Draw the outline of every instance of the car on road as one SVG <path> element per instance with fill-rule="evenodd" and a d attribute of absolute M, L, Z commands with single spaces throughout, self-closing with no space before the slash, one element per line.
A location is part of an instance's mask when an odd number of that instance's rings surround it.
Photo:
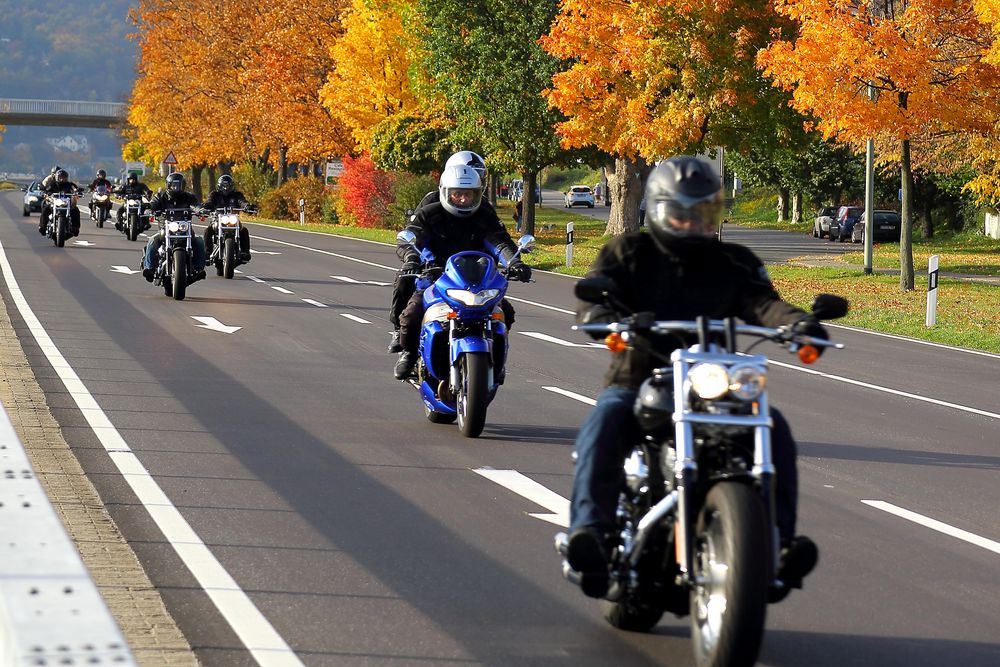
<path fill-rule="evenodd" d="M 569 208 L 579 205 L 586 206 L 589 208 L 595 208 L 595 197 L 593 192 L 589 186 L 585 185 L 573 185 L 564 194 L 564 207 Z"/>
<path fill-rule="evenodd" d="M 814 219 L 813 238 L 823 238 L 829 236 L 830 226 L 836 215 L 838 208 L 837 206 L 825 206 L 818 211 Z"/>
<path fill-rule="evenodd" d="M 29 185 L 21 188 L 24 193 L 23 200 L 23 216 L 28 216 L 33 212 L 41 213 L 43 194 L 41 191 L 41 181 L 34 181 Z"/>
<path fill-rule="evenodd" d="M 889 210 L 875 210 L 873 220 L 873 242 L 899 242 L 901 233 L 901 219 L 899 213 Z M 863 244 L 866 224 L 866 214 L 863 213 L 858 223 L 854 225 L 851 234 L 851 242 Z"/>
<path fill-rule="evenodd" d="M 864 211 L 864 207 L 858 206 L 841 206 L 838 210 L 835 218 L 830 225 L 829 232 L 829 239 L 843 242 L 850 238 L 853 229 L 855 225 L 860 219 Z"/>

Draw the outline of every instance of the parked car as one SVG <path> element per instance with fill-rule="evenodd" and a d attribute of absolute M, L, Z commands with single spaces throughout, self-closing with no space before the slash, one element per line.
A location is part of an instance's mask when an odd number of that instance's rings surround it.
<path fill-rule="evenodd" d="M 834 206 L 827 206 L 820 209 L 817 213 L 814 220 L 813 235 L 814 238 L 823 238 L 829 236 L 830 227 L 837 213 L 838 207 Z"/>
<path fill-rule="evenodd" d="M 829 237 L 831 241 L 845 241 L 850 238 L 854 226 L 860 220 L 861 216 L 864 211 L 864 207 L 856 206 L 841 206 L 829 228 Z"/>
<path fill-rule="evenodd" d="M 30 185 L 21 188 L 24 192 L 23 201 L 23 216 L 28 216 L 33 212 L 41 213 L 43 194 L 41 191 L 41 181 L 33 181 Z"/>
<path fill-rule="evenodd" d="M 589 186 L 585 185 L 573 185 L 564 194 L 564 208 L 570 208 L 577 205 L 587 206 L 589 208 L 595 208 L 595 197 L 593 192 Z"/>
<path fill-rule="evenodd" d="M 873 221 L 873 242 L 899 242 L 901 233 L 901 219 L 898 212 L 886 210 L 875 210 Z M 854 225 L 851 235 L 851 242 L 856 243 L 864 243 L 864 238 L 866 223 L 865 213 L 863 213 L 858 223 Z"/>
<path fill-rule="evenodd" d="M 517 201 L 523 199 L 523 181 L 519 179 L 512 180 L 508 188 L 508 198 L 512 201 Z M 535 190 L 535 203 L 538 204 L 542 203 L 542 196 L 540 184 L 536 183 Z"/>

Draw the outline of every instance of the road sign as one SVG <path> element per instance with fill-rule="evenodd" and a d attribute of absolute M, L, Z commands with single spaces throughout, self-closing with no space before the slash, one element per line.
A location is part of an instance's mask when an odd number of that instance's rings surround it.
<path fill-rule="evenodd" d="M 326 165 L 326 177 L 325 181 L 326 187 L 334 187 L 338 178 L 342 175 L 344 168 L 342 160 L 329 160 Z"/>
<path fill-rule="evenodd" d="M 140 177 L 145 176 L 146 170 L 145 163 L 141 162 L 125 162 L 125 172 L 126 176 L 133 173 Z"/>
<path fill-rule="evenodd" d="M 162 164 L 176 166 L 178 163 L 173 151 L 169 151 L 165 158 L 162 160 Z"/>

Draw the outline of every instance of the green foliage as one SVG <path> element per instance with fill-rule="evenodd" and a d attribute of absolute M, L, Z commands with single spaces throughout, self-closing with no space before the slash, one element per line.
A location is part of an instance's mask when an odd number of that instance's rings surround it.
<path fill-rule="evenodd" d="M 405 224 L 405 214 L 406 210 L 416 209 L 423 197 L 429 192 L 436 190 L 437 182 L 430 176 L 402 173 L 397 175 L 392 190 L 393 202 L 389 205 L 388 227 L 394 229 L 401 229 Z"/>
<path fill-rule="evenodd" d="M 371 156 L 376 166 L 387 171 L 400 171 L 424 174 L 440 170 L 452 150 L 448 140 L 448 131 L 430 124 L 424 119 L 411 116 L 394 116 L 379 123 L 373 131 Z"/>
<path fill-rule="evenodd" d="M 323 219 L 323 199 L 327 196 L 323 180 L 309 176 L 298 176 L 287 181 L 279 187 L 266 193 L 260 200 L 260 212 L 263 217 L 287 220 L 299 220 L 299 198 L 305 199 L 305 212 L 306 222 L 317 223 Z"/>
<path fill-rule="evenodd" d="M 241 190 L 250 202 L 260 202 L 266 193 L 275 187 L 276 175 L 274 171 L 263 167 L 257 162 L 249 162 L 235 166 L 232 173 L 237 189 Z M 214 184 L 209 184 L 214 188 Z"/>
<path fill-rule="evenodd" d="M 578 168 L 556 169 L 546 169 L 542 178 L 542 188 L 564 192 L 571 186 L 577 184 L 585 184 L 593 187 L 596 183 L 600 182 L 600 171 L 587 167 L 582 167 Z"/>

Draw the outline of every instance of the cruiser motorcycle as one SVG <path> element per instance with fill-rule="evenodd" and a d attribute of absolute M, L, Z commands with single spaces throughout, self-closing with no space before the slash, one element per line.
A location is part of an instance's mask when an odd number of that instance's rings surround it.
<path fill-rule="evenodd" d="M 187 286 L 199 279 L 193 267 L 194 240 L 192 221 L 193 213 L 189 208 L 165 209 L 156 215 L 155 219 L 163 236 L 163 242 L 159 249 L 159 260 L 154 273 L 153 285 L 163 287 L 165 295 L 179 301 L 185 298 Z"/>
<path fill-rule="evenodd" d="M 91 193 L 90 212 L 91 220 L 95 220 L 97 228 L 103 228 L 105 222 L 110 216 L 112 205 L 110 197 L 111 193 L 110 189 L 105 185 L 101 184 Z"/>
<path fill-rule="evenodd" d="M 692 345 L 674 351 L 641 385 L 634 409 L 643 438 L 634 444 L 624 464 L 610 564 L 610 585 L 603 604 L 605 621 L 619 629 L 644 632 L 653 628 L 665 612 L 691 617 L 691 634 L 698 667 L 748 667 L 756 662 L 764 630 L 767 605 L 788 595 L 788 586 L 778 578 L 779 540 L 775 517 L 775 469 L 771 455 L 771 423 L 767 390 L 768 357 L 750 352 L 764 340 L 787 348 L 806 364 L 816 360 L 819 348 L 844 346 L 798 333 L 796 324 L 776 329 L 738 324 L 734 320 L 646 321 L 635 315 L 616 323 L 579 325 L 574 328 L 604 339 L 614 353 L 630 348 L 647 349 L 657 357 L 649 342 L 660 336 L 681 336 Z M 575 294 L 583 301 L 610 305 L 616 312 L 630 313 L 617 297 L 614 282 L 601 276 L 578 281 Z M 819 295 L 812 306 L 812 317 L 823 320 L 841 317 L 847 313 L 847 300 L 833 295 Z M 568 538 L 564 532 L 554 538 L 565 578 L 580 585 L 581 577 L 566 561 Z M 743 353 L 737 351 L 737 340 L 752 341 Z"/>
<path fill-rule="evenodd" d="M 149 218 L 149 214 L 146 208 L 149 200 L 139 195 L 128 194 L 125 198 L 124 204 L 125 212 L 122 220 L 120 224 L 120 229 L 129 241 L 136 241 L 140 233 L 150 227 Z"/>
<path fill-rule="evenodd" d="M 207 263 L 215 266 L 217 275 L 231 280 L 234 276 L 235 268 L 244 263 L 240 258 L 239 239 L 242 228 L 241 213 L 254 214 L 255 210 L 251 208 L 226 207 L 213 211 L 209 224 L 215 225 L 216 235 L 216 242 Z"/>
<path fill-rule="evenodd" d="M 46 195 L 49 201 L 50 211 L 47 223 L 47 235 L 57 247 L 64 247 L 66 239 L 72 236 L 72 210 L 77 204 L 81 192 L 77 191 L 73 193 L 53 193 Z"/>

